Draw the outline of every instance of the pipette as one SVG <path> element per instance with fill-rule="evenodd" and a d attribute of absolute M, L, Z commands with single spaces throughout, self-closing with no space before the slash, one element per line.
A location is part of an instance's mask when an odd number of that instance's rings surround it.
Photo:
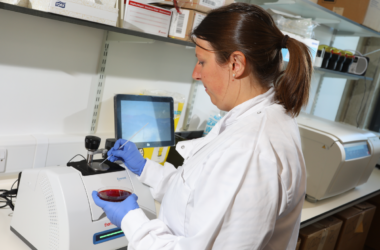
<path fill-rule="evenodd" d="M 149 123 L 146 124 L 139 130 L 128 139 L 125 143 L 121 145 L 118 149 L 120 149 L 125 145 L 137 135 L 142 129 L 146 127 Z M 110 156 L 108 156 L 103 162 L 99 163 L 102 164 L 112 156 L 111 154 Z"/>

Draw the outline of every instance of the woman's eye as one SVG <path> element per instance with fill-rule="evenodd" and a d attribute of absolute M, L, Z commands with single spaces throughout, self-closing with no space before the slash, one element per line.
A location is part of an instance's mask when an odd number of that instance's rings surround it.
<path fill-rule="evenodd" d="M 203 66 L 204 64 L 204 62 L 202 62 L 198 61 L 198 64 Z"/>

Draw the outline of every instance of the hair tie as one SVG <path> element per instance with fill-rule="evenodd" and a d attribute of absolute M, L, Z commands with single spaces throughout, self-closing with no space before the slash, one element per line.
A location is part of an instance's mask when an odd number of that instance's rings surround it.
<path fill-rule="evenodd" d="M 282 40 L 281 44 L 281 48 L 286 48 L 286 44 L 289 37 L 288 35 L 285 35 Z"/>

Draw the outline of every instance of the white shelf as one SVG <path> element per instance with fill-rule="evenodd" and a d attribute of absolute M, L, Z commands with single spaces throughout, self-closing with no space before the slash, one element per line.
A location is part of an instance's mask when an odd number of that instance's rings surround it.
<path fill-rule="evenodd" d="M 314 68 L 314 72 L 322 75 L 326 77 L 337 78 L 343 78 L 353 80 L 360 80 L 360 79 L 364 80 L 373 81 L 373 78 L 368 77 L 364 76 L 357 75 L 335 71 L 323 68 L 315 67 Z"/>
<path fill-rule="evenodd" d="M 314 3 L 309 0 L 277 0 L 277 2 L 261 1 L 265 4 L 259 5 L 265 9 L 271 8 L 276 10 L 283 11 L 295 15 L 299 15 L 306 18 L 311 18 L 317 22 L 337 30 L 338 33 L 335 35 L 342 36 L 350 36 L 373 37 L 380 37 L 380 33 L 353 21 L 347 18 L 337 14 L 319 5 Z"/>

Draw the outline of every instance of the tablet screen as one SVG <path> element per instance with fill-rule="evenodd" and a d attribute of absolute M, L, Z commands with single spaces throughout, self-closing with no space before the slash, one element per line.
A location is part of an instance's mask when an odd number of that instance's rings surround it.
<path fill-rule="evenodd" d="M 138 132 L 131 140 L 138 148 L 171 146 L 174 145 L 174 103 L 173 98 L 169 97 L 136 95 L 124 95 L 120 94 L 115 96 L 115 135 L 117 139 L 123 138 L 123 139 L 128 140 L 137 132 Z"/>
<path fill-rule="evenodd" d="M 166 102 L 153 102 L 139 101 L 123 100 L 121 103 L 121 116 L 122 138 L 128 140 L 132 135 L 138 131 L 148 123 L 148 125 L 131 140 L 136 143 L 143 142 L 150 142 L 169 141 L 171 140 L 170 121 L 171 117 L 170 112 L 170 104 Z"/>

